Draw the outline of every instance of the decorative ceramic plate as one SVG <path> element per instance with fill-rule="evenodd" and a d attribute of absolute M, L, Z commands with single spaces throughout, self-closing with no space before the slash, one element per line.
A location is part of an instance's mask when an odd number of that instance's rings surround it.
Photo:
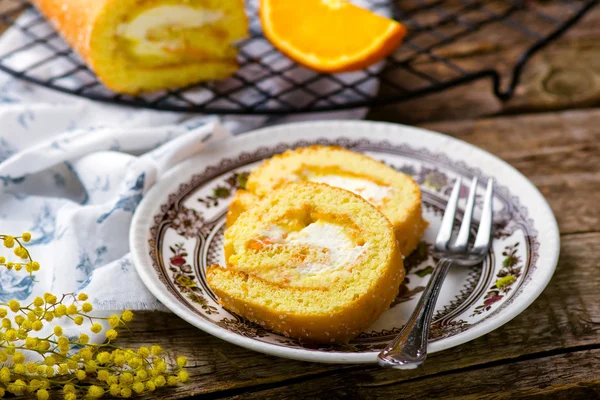
<path fill-rule="evenodd" d="M 469 182 L 475 175 L 480 178 L 479 196 L 483 195 L 487 178 L 495 178 L 493 249 L 482 265 L 473 268 L 453 267 L 446 280 L 438 301 L 430 335 L 430 351 L 435 352 L 464 343 L 492 331 L 521 313 L 543 290 L 553 274 L 559 254 L 559 233 L 552 211 L 538 190 L 521 174 L 498 158 L 468 144 L 440 134 L 401 125 L 369 122 L 331 121 L 289 124 L 263 129 L 210 145 L 202 154 L 179 165 L 151 189 L 136 211 L 131 229 L 130 243 L 138 273 L 151 292 L 167 307 L 186 321 L 209 333 L 232 343 L 264 353 L 301 360 L 337 363 L 374 363 L 377 354 L 400 330 L 412 311 L 435 265 L 431 250 L 453 182 L 459 176 L 463 177 L 462 206 L 468 191 Z M 430 225 L 418 249 L 405 260 L 407 276 L 390 308 L 375 323 L 346 345 L 312 345 L 268 331 L 222 308 L 205 280 L 206 265 L 223 262 L 223 238 L 225 213 L 234 192 L 245 185 L 247 174 L 264 159 L 288 149 L 312 144 L 338 145 L 366 154 L 410 175 L 421 185 L 423 196 L 423 212 Z M 479 201 L 475 215 L 476 220 L 481 206 Z"/>

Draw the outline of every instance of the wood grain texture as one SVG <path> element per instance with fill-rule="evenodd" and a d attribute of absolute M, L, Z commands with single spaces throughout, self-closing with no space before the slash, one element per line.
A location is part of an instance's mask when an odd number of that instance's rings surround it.
<path fill-rule="evenodd" d="M 304 399 L 317 398 L 340 399 L 441 399 L 468 400 L 485 398 L 498 400 L 519 398 L 530 399 L 571 399 L 576 398 L 597 399 L 600 395 L 600 378 L 596 372 L 596 368 L 600 362 L 600 349 L 593 349 L 513 362 L 509 364 L 495 365 L 468 371 L 456 371 L 423 378 L 415 378 L 407 380 L 393 379 L 383 382 L 373 382 L 369 372 L 354 372 L 347 374 L 341 374 L 263 391 L 246 393 L 228 398 L 243 399 Z"/>
<path fill-rule="evenodd" d="M 503 103 L 493 95 L 491 82 L 487 80 L 479 81 L 414 100 L 375 108 L 369 113 L 369 119 L 392 121 L 413 124 L 429 121 L 456 120 L 506 114 L 513 114 L 590 107 L 600 104 L 600 43 L 597 39 L 600 34 L 600 7 L 595 7 L 576 25 L 562 37 L 545 48 L 528 62 L 523 72 L 522 78 L 513 98 Z M 483 66 L 497 68 L 506 76 L 507 68 L 518 56 L 523 49 L 521 34 L 512 29 L 501 30 L 494 25 L 494 29 L 484 30 L 455 45 L 442 49 L 444 55 L 468 70 L 480 70 Z M 525 25 L 534 31 L 543 29 L 545 25 L 530 17 Z"/>
<path fill-rule="evenodd" d="M 599 231 L 600 221 L 600 208 L 597 202 L 600 197 L 600 110 L 591 109 L 493 118 L 461 121 L 424 124 L 423 127 L 450 135 L 475 145 L 500 157 L 515 167 L 532 181 L 544 195 L 554 211 L 558 221 L 561 233 Z"/>

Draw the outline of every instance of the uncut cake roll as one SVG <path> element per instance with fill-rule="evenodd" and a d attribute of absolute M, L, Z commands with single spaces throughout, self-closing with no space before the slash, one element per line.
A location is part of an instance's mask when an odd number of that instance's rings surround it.
<path fill-rule="evenodd" d="M 232 43 L 247 35 L 248 23 L 242 0 L 31 0 L 108 88 L 120 93 L 130 94 L 175 88 L 201 81 L 224 79 L 233 74 L 237 69 L 236 57 L 238 52 Z"/>
<path fill-rule="evenodd" d="M 332 343 L 344 343 L 356 336 L 378 318 L 389 306 L 397 294 L 405 272 L 392 225 L 375 207 L 360 197 L 346 190 L 319 183 L 301 182 L 287 184 L 267 195 L 238 217 L 225 233 L 225 266 L 209 266 L 206 276 L 208 283 L 225 308 L 268 329 L 309 342 Z"/>
<path fill-rule="evenodd" d="M 421 190 L 411 177 L 365 155 L 339 147 L 317 145 L 290 150 L 266 160 L 249 174 L 245 190 L 238 191 L 232 201 L 227 219 L 227 226 L 231 225 L 244 210 L 250 208 L 255 201 L 265 196 L 272 191 L 290 182 L 308 181 L 324 183 L 348 190 L 363 197 L 380 210 L 392 223 L 402 254 L 407 257 L 418 245 L 428 224 L 422 217 Z"/>

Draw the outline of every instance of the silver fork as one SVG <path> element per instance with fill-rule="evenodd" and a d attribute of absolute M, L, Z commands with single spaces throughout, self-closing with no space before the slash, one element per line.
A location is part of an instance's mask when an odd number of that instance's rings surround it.
<path fill-rule="evenodd" d="M 444 214 L 441 226 L 435 241 L 435 255 L 439 260 L 435 269 L 412 315 L 397 337 L 378 355 L 378 362 L 379 366 L 401 369 L 412 369 L 422 366 L 427 356 L 427 343 L 431 321 L 437 299 L 444 280 L 451 265 L 456 264 L 467 266 L 475 265 L 483 261 L 490 248 L 493 213 L 493 179 L 488 181 L 481 218 L 473 247 L 469 249 L 468 245 L 477 185 L 477 178 L 473 178 L 470 191 L 459 232 L 454 243 L 450 245 L 461 185 L 461 179 L 457 178 Z"/>

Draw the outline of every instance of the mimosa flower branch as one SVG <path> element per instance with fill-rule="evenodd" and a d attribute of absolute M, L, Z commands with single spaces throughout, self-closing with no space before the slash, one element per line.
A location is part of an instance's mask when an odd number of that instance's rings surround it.
<path fill-rule="evenodd" d="M 3 365 L 0 369 L 0 398 L 8 392 L 17 395 L 31 393 L 41 400 L 49 399 L 51 391 L 61 391 L 64 400 L 87 399 L 96 399 L 108 394 L 115 397 L 127 398 L 167 386 L 173 386 L 189 381 L 189 376 L 184 368 L 188 360 L 182 356 L 173 359 L 166 354 L 160 346 L 142 347 L 135 350 L 122 348 L 114 344 L 119 328 L 127 328 L 127 323 L 133 320 L 133 313 L 127 309 L 121 314 L 104 318 L 92 316 L 93 307 L 85 293 L 69 293 L 58 296 L 46 293 L 27 304 L 21 304 L 16 299 L 0 304 L 0 361 Z M 33 273 L 40 269 L 40 264 L 33 260 L 26 245 L 31 239 L 31 234 L 26 232 L 19 236 L 0 235 L 0 240 L 6 249 L 11 249 L 14 256 L 0 256 L 0 266 L 16 271 L 24 270 L 34 279 Z M 65 322 L 89 326 L 89 334 L 83 332 L 77 337 L 68 337 L 63 331 Z M 90 335 L 102 335 L 102 343 L 96 344 L 91 341 Z M 110 324 L 110 329 L 103 329 L 102 320 Z M 16 261 L 7 260 L 15 257 Z"/>

